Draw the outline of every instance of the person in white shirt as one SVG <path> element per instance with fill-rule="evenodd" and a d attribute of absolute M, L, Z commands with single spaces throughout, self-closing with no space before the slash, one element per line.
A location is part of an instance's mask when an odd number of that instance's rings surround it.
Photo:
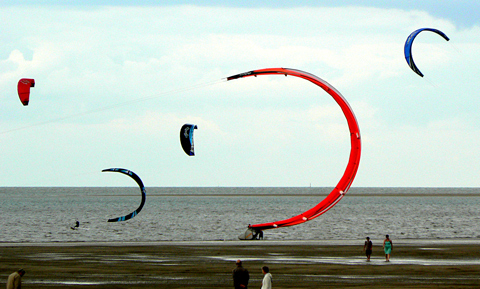
<path fill-rule="evenodd" d="M 262 269 L 262 271 L 264 275 L 264 277 L 262 281 L 262 285 L 261 289 L 271 289 L 272 287 L 272 276 L 270 272 L 269 274 L 269 267 L 265 266 L 263 266 Z"/>

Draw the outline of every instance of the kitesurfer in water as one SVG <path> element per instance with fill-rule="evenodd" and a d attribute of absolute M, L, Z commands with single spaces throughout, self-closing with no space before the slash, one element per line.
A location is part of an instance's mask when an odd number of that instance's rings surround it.
<path fill-rule="evenodd" d="M 391 252 L 393 248 L 393 243 L 391 239 L 390 239 L 388 234 L 387 234 L 385 239 L 383 243 L 384 253 L 385 251 L 386 262 L 389 262 Z"/>
<path fill-rule="evenodd" d="M 75 226 L 71 227 L 72 230 L 74 230 L 79 227 L 79 222 L 77 219 Z"/>
<path fill-rule="evenodd" d="M 247 269 L 245 269 L 242 265 L 242 261 L 237 259 L 236 263 L 236 267 L 232 272 L 234 284 L 234 288 L 237 289 L 248 289 L 249 273 Z"/>
<path fill-rule="evenodd" d="M 368 262 L 370 261 L 371 253 L 372 255 L 373 244 L 369 237 L 366 237 L 366 240 L 364 246 L 363 251 L 365 251 L 367 259 L 367 263 Z"/>

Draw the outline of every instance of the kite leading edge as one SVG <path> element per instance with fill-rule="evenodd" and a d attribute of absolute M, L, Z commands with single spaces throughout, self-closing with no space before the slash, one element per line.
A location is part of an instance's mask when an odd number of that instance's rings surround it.
<path fill-rule="evenodd" d="M 351 147 L 349 159 L 345 172 L 338 183 L 329 195 L 317 205 L 303 213 L 288 219 L 272 222 L 250 225 L 245 233 L 239 236 L 239 239 L 247 240 L 251 240 L 258 236 L 262 235 L 261 231 L 269 229 L 291 226 L 303 223 L 313 219 L 319 216 L 327 211 L 338 203 L 348 191 L 355 177 L 359 164 L 361 152 L 361 141 L 358 123 L 352 110 L 345 98 L 330 84 L 314 75 L 300 70 L 284 68 L 270 68 L 266 69 L 255 70 L 227 77 L 227 81 L 251 76 L 264 75 L 289 75 L 301 78 L 310 81 L 330 94 L 340 107 L 345 116 L 348 123 L 350 134 Z"/>

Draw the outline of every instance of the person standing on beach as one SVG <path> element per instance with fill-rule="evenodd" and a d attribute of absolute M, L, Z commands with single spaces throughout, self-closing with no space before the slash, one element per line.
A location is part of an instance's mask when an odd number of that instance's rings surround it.
<path fill-rule="evenodd" d="M 23 269 L 19 269 L 19 270 L 9 275 L 6 286 L 6 289 L 20 289 L 21 287 L 21 277 L 25 274 L 25 270 Z"/>
<path fill-rule="evenodd" d="M 363 251 L 365 251 L 367 259 L 367 263 L 368 261 L 369 263 L 373 248 L 373 244 L 369 237 L 366 237 L 366 240 L 364 246 Z"/>
<path fill-rule="evenodd" d="M 249 273 L 247 269 L 245 269 L 242 265 L 242 261 L 237 259 L 236 264 L 236 268 L 232 271 L 234 286 L 235 289 L 248 289 Z"/>
<path fill-rule="evenodd" d="M 389 262 L 390 258 L 390 255 L 393 248 L 393 243 L 391 239 L 390 239 L 388 234 L 387 234 L 385 239 L 383 243 L 384 253 L 385 251 L 386 262 Z"/>
<path fill-rule="evenodd" d="M 264 275 L 264 277 L 262 281 L 262 285 L 261 289 L 272 289 L 272 276 L 270 272 L 269 274 L 269 267 L 265 266 L 263 266 L 262 269 L 262 271 Z"/>

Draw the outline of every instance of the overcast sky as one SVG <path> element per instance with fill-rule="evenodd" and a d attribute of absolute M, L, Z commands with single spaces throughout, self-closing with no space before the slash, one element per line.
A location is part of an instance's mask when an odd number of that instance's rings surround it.
<path fill-rule="evenodd" d="M 274 67 L 289 67 L 309 72 L 327 81 L 343 94 L 357 117 L 362 138 L 362 156 L 353 187 L 480 187 L 480 169 L 480 92 L 480 41 L 479 4 L 474 1 L 307 1 L 134 1 L 71 1 L 1 1 L 0 9 L 0 186 L 135 186 L 134 182 L 120 175 L 100 173 L 103 168 L 120 167 L 135 171 L 147 186 L 336 186 L 346 167 L 350 149 L 349 133 L 346 121 L 339 107 L 327 93 L 307 81 L 292 77 L 270 76 L 224 81 L 225 77 L 250 70 Z M 413 44 L 413 58 L 425 77 L 420 77 L 409 68 L 404 58 L 404 43 L 410 32 L 423 27 L 438 28 L 450 38 L 448 42 L 433 32 L 420 33 Z M 179 130 L 184 123 L 195 123 L 195 157 L 187 157 L 179 144 Z M 25 107 L 20 103 L 16 89 L 19 78 L 34 78 L 37 84 L 31 90 L 30 104 Z"/>

